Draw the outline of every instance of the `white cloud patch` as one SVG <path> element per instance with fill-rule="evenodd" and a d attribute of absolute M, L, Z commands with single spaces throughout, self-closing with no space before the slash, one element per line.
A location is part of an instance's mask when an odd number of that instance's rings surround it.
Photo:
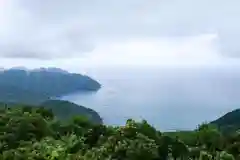
<path fill-rule="evenodd" d="M 217 37 L 217 35 L 208 35 L 203 35 L 191 37 L 171 38 L 156 38 L 134 39 L 130 39 L 124 42 L 115 42 L 104 44 L 97 46 L 95 50 L 84 59 L 84 57 L 81 62 L 83 64 L 89 64 L 89 62 L 91 66 L 128 66 L 134 65 L 141 66 L 169 66 L 196 65 L 208 65 L 206 64 L 214 65 L 222 63 L 223 56 L 218 54 L 218 47 L 214 43 L 214 41 Z"/>
<path fill-rule="evenodd" d="M 240 24 L 238 20 L 240 13 L 238 6 L 240 6 L 240 1 L 236 0 L 223 1 L 215 0 L 198 0 L 194 1 L 190 0 L 154 0 L 150 1 L 146 0 L 133 0 L 129 1 L 125 0 L 120 1 L 104 0 L 100 1 L 96 0 L 87 1 L 71 0 L 0 0 L 0 56 L 5 58 L 36 59 L 41 59 L 74 58 L 80 60 L 82 63 L 98 65 L 123 64 L 143 64 L 145 65 L 170 63 L 168 64 L 189 63 L 214 63 L 222 61 L 223 56 L 228 57 L 236 57 L 240 56 L 240 48 L 238 44 L 240 32 Z"/>

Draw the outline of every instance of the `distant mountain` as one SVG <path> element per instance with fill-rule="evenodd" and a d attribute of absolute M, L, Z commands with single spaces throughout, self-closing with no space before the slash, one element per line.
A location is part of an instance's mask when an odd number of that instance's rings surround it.
<path fill-rule="evenodd" d="M 14 86 L 6 85 L 0 85 L 0 102 L 11 103 L 19 103 L 34 104 L 38 104 L 43 102 L 44 101 L 48 100 L 50 98 L 46 95 L 37 93 L 29 90 L 25 90 Z"/>
<path fill-rule="evenodd" d="M 47 72 L 45 71 L 50 72 L 54 72 L 58 73 L 69 74 L 69 72 L 62 69 L 53 67 L 48 67 L 50 68 L 41 68 L 30 70 L 33 72 L 38 72 L 42 71 Z"/>
<path fill-rule="evenodd" d="M 213 124 L 219 127 L 223 132 L 228 133 L 233 132 L 239 129 L 240 129 L 240 109 L 237 109 L 227 113 L 221 117 L 216 120 L 211 122 L 211 124 Z"/>
<path fill-rule="evenodd" d="M 57 68 L 44 68 L 29 70 L 18 68 L 10 68 L 12 69 L 4 70 L 0 71 L 0 100 L 6 102 L 22 102 L 26 103 L 33 102 L 41 102 L 48 99 L 53 97 L 57 97 L 61 96 L 75 92 L 82 91 L 96 91 L 102 86 L 98 82 L 87 76 L 79 74 L 74 73 L 70 73 L 61 69 Z"/>
<path fill-rule="evenodd" d="M 91 121 L 98 124 L 102 124 L 102 120 L 98 113 L 95 111 L 91 109 L 72 103 L 68 101 L 56 100 L 50 100 L 41 104 L 44 108 L 51 109 L 56 116 L 61 119 L 68 119 L 74 116 L 80 115 L 88 117 L 90 121 Z"/>

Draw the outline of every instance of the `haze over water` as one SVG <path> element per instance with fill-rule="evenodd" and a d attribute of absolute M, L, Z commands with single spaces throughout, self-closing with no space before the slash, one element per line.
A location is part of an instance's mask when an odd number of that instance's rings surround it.
<path fill-rule="evenodd" d="M 149 123 L 162 130 L 193 129 L 200 123 L 213 120 L 227 112 L 240 107 L 240 101 L 239 97 L 240 93 L 240 68 L 225 68 L 217 67 L 215 68 L 203 68 L 199 69 L 195 68 L 189 69 L 146 69 L 110 70 L 112 69 L 89 73 L 90 76 L 92 76 L 102 84 L 102 88 L 97 93 L 79 93 L 66 96 L 62 98 L 93 109 L 99 112 L 105 123 L 111 125 L 123 125 L 128 118 L 138 119 L 146 119 Z"/>

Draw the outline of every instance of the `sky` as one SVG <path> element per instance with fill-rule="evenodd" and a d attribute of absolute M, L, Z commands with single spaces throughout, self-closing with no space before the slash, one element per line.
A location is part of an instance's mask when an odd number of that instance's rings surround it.
<path fill-rule="evenodd" d="M 240 45 L 238 44 L 240 35 L 240 23 L 238 19 L 240 14 L 239 8 L 240 4 L 239 0 L 160 0 L 60 0 L 0 0 L 0 67 L 24 66 L 29 68 L 33 68 L 43 66 L 53 66 L 68 69 L 78 68 L 85 69 L 89 68 L 112 67 L 174 67 L 185 66 L 189 67 L 198 66 L 211 66 L 215 65 L 228 66 L 236 66 L 240 65 Z"/>

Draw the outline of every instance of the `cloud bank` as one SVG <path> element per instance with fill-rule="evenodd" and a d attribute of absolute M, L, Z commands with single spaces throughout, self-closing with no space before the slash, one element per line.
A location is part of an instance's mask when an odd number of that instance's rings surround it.
<path fill-rule="evenodd" d="M 240 1 L 236 0 L 223 1 L 215 0 L 210 1 L 206 0 L 154 0 L 150 1 L 146 0 L 124 0 L 120 1 L 104 0 L 100 1 L 96 0 L 85 1 L 73 0 L 0 0 L 0 56 L 6 58 L 44 59 L 48 60 L 60 58 L 76 58 L 83 57 L 81 62 L 86 63 L 113 64 L 125 62 L 130 58 L 132 59 L 129 64 L 139 63 L 148 64 L 152 63 L 157 64 L 167 62 L 175 63 L 179 62 L 184 63 L 191 62 L 192 58 L 196 60 L 194 63 L 200 59 L 204 62 L 209 60 L 211 64 L 222 58 L 238 58 L 240 55 L 240 48 L 238 44 L 240 33 L 240 23 L 238 21 Z"/>

